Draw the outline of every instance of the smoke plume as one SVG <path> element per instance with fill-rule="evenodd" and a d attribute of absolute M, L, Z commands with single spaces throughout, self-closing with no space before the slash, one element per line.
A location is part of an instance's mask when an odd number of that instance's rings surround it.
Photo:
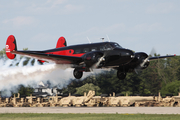
<path fill-rule="evenodd" d="M 22 58 L 18 57 L 16 59 L 12 60 L 7 59 L 9 60 L 0 59 L 0 91 L 4 90 L 6 94 L 6 96 L 10 96 L 11 95 L 10 91 L 17 91 L 18 85 L 22 85 L 27 86 L 29 85 L 33 87 L 36 87 L 38 83 L 42 81 L 46 83 L 48 81 L 50 82 L 52 86 L 57 86 L 58 88 L 62 88 L 67 86 L 72 79 L 74 79 L 73 73 L 73 69 L 69 67 L 71 66 L 69 65 L 59 65 L 51 63 L 45 63 L 44 65 L 40 65 L 36 59 L 32 65 L 32 61 L 35 59 L 28 59 L 25 57 Z M 83 77 L 82 79 L 90 75 L 92 73 L 84 73 Z M 24 67 L 24 62 L 28 62 L 27 63 Z"/>
<path fill-rule="evenodd" d="M 21 84 L 25 86 L 29 85 L 35 87 L 34 85 L 37 85 L 40 81 L 44 81 L 45 83 L 48 79 L 50 81 L 52 85 L 59 85 L 59 87 L 63 87 L 66 86 L 73 77 L 72 74 L 72 69 L 64 69 L 70 67 L 67 65 L 57 65 L 52 63 L 41 65 L 39 65 L 37 60 L 36 59 L 33 65 L 32 63 L 33 59 L 30 59 L 27 64 L 28 65 L 24 66 L 24 62 L 27 61 L 27 58 L 23 57 L 22 59 L 8 60 L 6 60 L 0 59 L 0 91 L 5 90 L 9 94 L 8 92 L 11 90 L 11 91 L 17 88 L 17 86 Z"/>

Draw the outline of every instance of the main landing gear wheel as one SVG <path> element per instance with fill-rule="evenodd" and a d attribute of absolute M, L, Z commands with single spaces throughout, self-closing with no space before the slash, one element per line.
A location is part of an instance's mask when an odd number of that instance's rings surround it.
<path fill-rule="evenodd" d="M 83 73 L 82 71 L 78 71 L 77 69 L 74 69 L 73 74 L 76 79 L 80 79 L 82 77 Z"/>
<path fill-rule="evenodd" d="M 119 79 L 120 80 L 124 80 L 126 76 L 126 72 L 123 72 L 119 70 L 117 72 L 117 76 Z"/>

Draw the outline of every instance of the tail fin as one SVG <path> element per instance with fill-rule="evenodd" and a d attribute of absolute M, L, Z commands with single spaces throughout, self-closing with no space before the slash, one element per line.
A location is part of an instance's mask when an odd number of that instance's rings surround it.
<path fill-rule="evenodd" d="M 13 35 L 11 35 L 7 38 L 6 45 L 6 49 L 5 47 L 7 57 L 10 59 L 14 59 L 16 56 L 17 55 L 10 53 L 13 51 L 17 51 L 16 39 L 15 38 Z"/>
<path fill-rule="evenodd" d="M 63 47 L 67 46 L 67 45 L 66 41 L 64 37 L 60 37 L 58 40 L 56 47 L 57 48 Z"/>

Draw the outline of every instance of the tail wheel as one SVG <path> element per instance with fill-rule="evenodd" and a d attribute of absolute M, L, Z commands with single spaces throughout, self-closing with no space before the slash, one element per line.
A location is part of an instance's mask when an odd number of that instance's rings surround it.
<path fill-rule="evenodd" d="M 126 76 L 126 72 L 123 72 L 120 70 L 117 71 L 117 76 L 119 79 L 120 80 L 124 80 Z"/>
<path fill-rule="evenodd" d="M 84 72 L 77 70 L 79 69 L 74 69 L 74 70 L 73 74 L 76 79 L 80 79 L 82 77 L 83 73 Z"/>

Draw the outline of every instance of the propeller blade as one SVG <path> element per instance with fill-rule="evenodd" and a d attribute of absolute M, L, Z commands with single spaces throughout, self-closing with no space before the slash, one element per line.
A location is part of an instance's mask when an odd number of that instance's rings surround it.
<path fill-rule="evenodd" d="M 156 54 L 156 51 L 154 47 L 153 47 L 148 57 L 143 60 L 141 64 L 140 62 L 140 65 L 135 68 L 134 71 L 137 73 L 135 74 L 139 74 L 142 70 L 142 69 L 145 65 L 146 63 L 150 61 L 149 59 Z"/>
<path fill-rule="evenodd" d="M 144 62 L 140 64 L 140 67 L 144 67 L 145 63 L 149 61 L 149 56 L 143 61 Z"/>
<path fill-rule="evenodd" d="M 103 56 L 98 59 L 98 63 L 97 61 L 94 65 L 92 65 L 91 69 L 95 69 L 98 68 L 101 62 L 105 61 L 105 58 L 107 54 L 107 52 L 105 52 Z"/>
<path fill-rule="evenodd" d="M 155 48 L 153 47 L 150 53 L 149 57 L 152 56 L 153 56 L 157 53 Z"/>
<path fill-rule="evenodd" d="M 141 67 L 144 67 L 145 63 L 148 62 L 149 62 L 149 58 L 155 55 L 156 53 L 156 51 L 154 47 L 153 47 L 149 55 L 143 62 L 143 63 L 140 64 Z"/>
<path fill-rule="evenodd" d="M 90 68 L 94 69 L 99 67 L 97 66 L 99 66 L 101 62 L 105 61 L 104 55 L 105 56 L 104 54 L 103 56 L 99 58 L 98 62 L 97 62 Z"/>

